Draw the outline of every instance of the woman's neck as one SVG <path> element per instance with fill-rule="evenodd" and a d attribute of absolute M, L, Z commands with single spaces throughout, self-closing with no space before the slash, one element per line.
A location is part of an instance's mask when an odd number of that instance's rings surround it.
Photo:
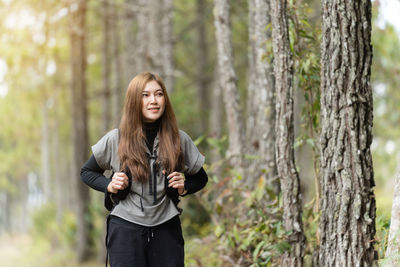
<path fill-rule="evenodd" d="M 160 122 L 161 121 L 157 120 L 153 122 L 143 122 L 143 129 L 144 131 L 148 131 L 157 130 L 158 131 L 160 123 Z"/>

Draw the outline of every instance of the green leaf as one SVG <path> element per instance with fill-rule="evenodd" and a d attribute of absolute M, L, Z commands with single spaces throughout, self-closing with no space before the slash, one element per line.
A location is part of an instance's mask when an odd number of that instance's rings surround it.
<path fill-rule="evenodd" d="M 266 243 L 265 241 L 261 241 L 256 247 L 253 253 L 253 261 L 256 262 L 257 262 L 258 254 L 259 256 L 260 251 Z"/>
<path fill-rule="evenodd" d="M 278 251 L 281 254 L 287 251 L 291 248 L 291 245 L 286 241 L 282 241 L 278 243 L 275 246 L 275 247 Z"/>
<path fill-rule="evenodd" d="M 214 235 L 215 233 L 216 237 L 220 237 L 224 232 L 225 231 L 223 226 L 221 225 L 217 225 L 214 231 Z"/>
<path fill-rule="evenodd" d="M 204 135 L 199 136 L 196 140 L 195 138 L 194 142 L 195 146 L 199 146 L 206 138 L 206 136 Z"/>

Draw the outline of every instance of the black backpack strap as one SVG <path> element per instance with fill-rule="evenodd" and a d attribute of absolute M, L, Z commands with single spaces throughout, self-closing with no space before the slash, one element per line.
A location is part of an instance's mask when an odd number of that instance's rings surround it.
<path fill-rule="evenodd" d="M 114 204 L 112 197 L 112 193 L 111 193 L 106 190 L 104 197 L 104 207 L 109 211 L 113 210 Z M 114 174 L 114 172 L 110 175 L 109 179 L 113 179 L 112 178 Z"/>
<path fill-rule="evenodd" d="M 106 231 L 105 242 L 106 252 L 105 267 L 107 267 L 108 263 L 108 259 L 109 255 L 108 250 L 108 243 L 109 227 L 109 223 L 111 215 L 111 212 L 117 204 L 119 203 L 115 203 L 112 198 L 112 194 L 107 191 L 106 190 L 104 204 L 107 210 L 110 211 L 110 212 L 107 216 L 106 221 Z M 110 179 L 111 179 L 114 173 L 112 173 L 110 177 Z"/>

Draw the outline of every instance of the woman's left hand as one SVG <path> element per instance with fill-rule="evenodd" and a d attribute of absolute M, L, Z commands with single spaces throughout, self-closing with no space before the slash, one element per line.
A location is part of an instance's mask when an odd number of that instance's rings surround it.
<path fill-rule="evenodd" d="M 185 193 L 185 189 L 184 187 L 185 181 L 185 177 L 183 173 L 177 172 L 172 172 L 172 173 L 168 175 L 168 186 L 173 188 L 177 189 L 179 194 L 182 195 Z"/>

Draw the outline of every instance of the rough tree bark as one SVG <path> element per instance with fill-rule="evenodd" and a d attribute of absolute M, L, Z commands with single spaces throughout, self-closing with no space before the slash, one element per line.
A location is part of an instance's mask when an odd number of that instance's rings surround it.
<path fill-rule="evenodd" d="M 274 59 L 274 66 L 276 97 L 276 156 L 278 173 L 282 192 L 283 204 L 283 223 L 286 231 L 290 232 L 288 239 L 291 246 L 290 250 L 286 252 L 282 255 L 282 262 L 281 266 L 303 266 L 303 261 L 305 241 L 302 224 L 302 206 L 300 192 L 300 183 L 298 174 L 296 168 L 294 154 L 294 135 L 293 112 L 293 63 L 289 39 L 287 11 L 287 1 L 275 0 L 271 0 L 271 12 Z"/>
<path fill-rule="evenodd" d="M 242 159 L 244 151 L 244 125 L 239 100 L 239 95 L 237 85 L 237 80 L 234 68 L 233 59 L 233 53 L 230 20 L 230 13 L 228 0 L 215 0 L 214 19 L 214 23 L 216 30 L 216 35 L 218 58 L 219 85 L 222 89 L 229 132 L 229 146 L 226 155 L 230 160 L 232 166 L 241 171 L 243 163 Z"/>
<path fill-rule="evenodd" d="M 86 27 L 85 23 L 87 3 L 87 0 L 79 0 L 71 3 L 69 7 L 70 13 L 70 19 L 71 63 L 71 94 L 72 130 L 73 172 L 74 186 L 76 215 L 77 219 L 77 257 L 79 261 L 85 261 L 90 255 L 89 231 L 90 227 L 88 218 L 89 212 L 88 208 L 89 202 L 89 196 L 88 187 L 81 182 L 80 177 L 80 168 L 88 157 L 87 103 L 86 82 Z"/>
<path fill-rule="evenodd" d="M 251 162 L 249 169 L 255 171 L 249 175 L 246 181 L 249 185 L 253 185 L 262 174 L 264 169 L 268 184 L 278 191 L 279 185 L 276 181 L 277 173 L 275 159 L 275 106 L 273 74 L 273 70 L 268 61 L 264 59 L 267 53 L 266 41 L 271 39 L 270 33 L 266 29 L 270 22 L 270 5 L 268 0 L 249 0 L 249 22 L 250 46 L 249 65 L 252 66 L 249 75 L 248 101 L 247 104 L 247 135 L 249 154 L 257 155 L 257 159 Z"/>
<path fill-rule="evenodd" d="M 375 250 L 373 246 L 375 231 L 375 205 L 373 168 L 370 147 L 372 140 L 373 106 L 372 92 L 370 82 L 370 75 L 372 55 L 371 34 L 371 4 L 369 0 L 356 1 L 352 0 L 322 0 L 323 22 L 321 52 L 321 134 L 320 138 L 321 154 L 321 208 L 320 227 L 321 239 L 319 253 L 319 266 L 373 266 Z"/>

